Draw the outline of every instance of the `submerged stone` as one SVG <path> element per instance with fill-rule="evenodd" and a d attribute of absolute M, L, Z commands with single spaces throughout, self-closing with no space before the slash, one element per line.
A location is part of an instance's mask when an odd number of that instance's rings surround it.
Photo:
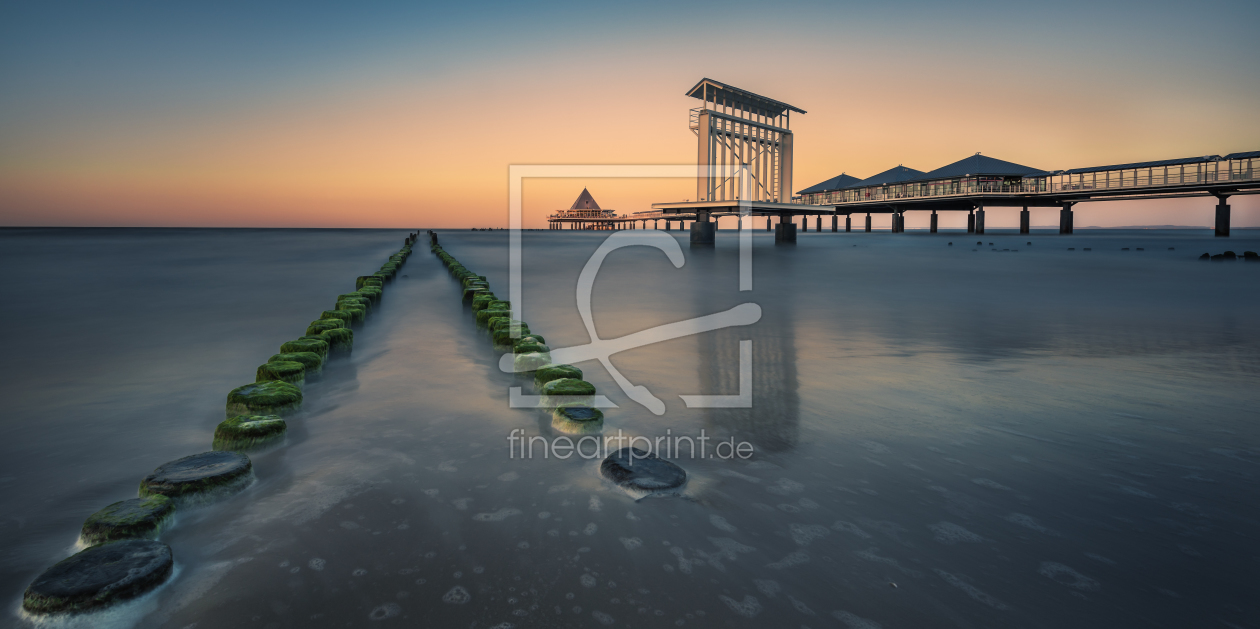
<path fill-rule="evenodd" d="M 517 354 L 514 358 L 514 371 L 517 373 L 525 373 L 532 372 L 543 366 L 550 364 L 551 360 L 549 353 L 541 352 Z"/>
<path fill-rule="evenodd" d="M 383 286 L 384 282 L 383 279 L 373 275 L 374 276 L 360 276 L 356 278 L 356 290 L 364 288 L 366 286 Z"/>
<path fill-rule="evenodd" d="M 549 347 L 545 345 L 536 342 L 531 338 L 522 338 L 517 341 L 513 347 L 513 352 L 517 354 L 540 353 L 549 353 Z"/>
<path fill-rule="evenodd" d="M 303 386 L 305 379 L 305 366 L 302 362 L 290 361 L 267 362 L 256 369 L 256 382 L 281 381 Z"/>
<path fill-rule="evenodd" d="M 476 319 L 477 323 L 483 326 L 487 324 L 490 318 L 503 316 L 504 317 L 510 317 L 512 313 L 508 310 L 486 308 L 477 312 L 476 315 Z"/>
<path fill-rule="evenodd" d="M 161 495 L 154 495 L 144 498 L 135 498 L 114 503 L 98 511 L 87 518 L 81 530 L 81 538 L 85 544 L 94 545 L 124 539 L 153 539 L 157 537 L 162 527 L 174 515 L 174 504 L 168 497 Z"/>
<path fill-rule="evenodd" d="M 352 312 L 344 310 L 338 309 L 336 310 L 327 310 L 322 312 L 320 318 L 322 320 L 340 320 L 344 322 L 348 325 L 356 320 Z"/>
<path fill-rule="evenodd" d="M 297 386 L 283 381 L 268 381 L 249 384 L 233 389 L 228 395 L 226 409 L 228 418 L 239 415 L 276 415 L 285 416 L 294 412 L 300 407 L 302 400 L 302 392 Z"/>
<path fill-rule="evenodd" d="M 500 347 L 511 348 L 519 337 L 530 332 L 527 325 L 522 324 L 518 325 L 519 322 L 513 322 L 512 324 L 499 326 L 499 329 L 492 332 L 492 339 L 495 345 Z"/>
<path fill-rule="evenodd" d="M 378 304 L 381 300 L 383 293 L 379 287 L 365 287 L 357 291 L 361 294 L 372 300 L 373 304 Z"/>
<path fill-rule="evenodd" d="M 531 340 L 539 344 L 545 344 L 545 339 L 540 335 L 535 333 L 531 333 L 522 336 L 517 342 L 525 342 Z"/>
<path fill-rule="evenodd" d="M 170 547 L 162 543 L 149 540 L 121 540 L 91 547 L 53 565 L 33 581 L 24 593 L 22 607 L 31 613 L 81 612 L 103 607 L 144 594 L 164 582 L 170 574 L 173 566 L 173 557 Z"/>
<path fill-rule="evenodd" d="M 312 351 L 306 351 L 302 352 L 296 352 L 275 354 L 268 359 L 268 363 L 279 362 L 297 362 L 302 364 L 305 368 L 305 375 L 308 377 L 319 374 L 322 370 L 324 359 L 320 354 Z"/>
<path fill-rule="evenodd" d="M 343 302 L 337 304 L 337 310 L 342 311 L 348 316 L 352 325 L 357 325 L 361 324 L 365 321 L 367 314 L 367 307 L 359 303 Z"/>
<path fill-rule="evenodd" d="M 140 482 L 139 494 L 143 497 L 158 494 L 174 499 L 191 498 L 215 490 L 242 489 L 251 472 L 252 464 L 249 458 L 243 454 L 231 451 L 210 451 L 185 457 L 163 464 Z"/>
<path fill-rule="evenodd" d="M 490 302 L 497 301 L 497 298 L 491 292 L 475 295 L 472 301 L 472 308 L 474 313 L 487 308 Z"/>
<path fill-rule="evenodd" d="M 634 447 L 625 447 L 604 459 L 600 466 L 601 475 L 605 478 L 631 493 L 644 495 L 677 489 L 685 483 L 687 478 L 686 472 L 680 467 L 653 454 Z"/>
<path fill-rule="evenodd" d="M 603 413 L 599 410 L 585 405 L 565 404 L 553 409 L 551 427 L 556 430 L 568 434 L 592 434 L 601 432 L 603 427 L 604 419 Z"/>
<path fill-rule="evenodd" d="M 476 295 L 489 292 L 489 288 L 487 284 L 483 283 L 474 283 L 463 288 L 462 297 L 465 300 L 472 300 Z"/>
<path fill-rule="evenodd" d="M 346 327 L 346 322 L 342 319 L 321 319 L 312 322 L 308 327 L 305 334 L 309 336 L 316 336 L 326 331 Z"/>
<path fill-rule="evenodd" d="M 596 391 L 593 385 L 583 380 L 572 378 L 560 378 L 545 383 L 541 389 L 543 406 L 554 407 L 567 403 L 591 405 Z"/>
<path fill-rule="evenodd" d="M 330 343 L 330 354 L 350 354 L 353 348 L 353 331 L 345 328 L 340 328 L 325 331 L 320 335 Z"/>
<path fill-rule="evenodd" d="M 283 436 L 287 429 L 287 423 L 277 415 L 260 415 L 248 416 L 242 415 L 229 418 L 217 426 L 214 433 L 213 450 L 248 450 L 274 441 Z"/>
<path fill-rule="evenodd" d="M 353 303 L 357 302 L 370 310 L 372 302 L 371 298 L 359 292 L 355 292 L 339 295 L 337 297 L 337 303 L 339 307 L 343 303 Z"/>
<path fill-rule="evenodd" d="M 541 390 L 544 385 L 552 381 L 562 379 L 572 379 L 581 380 L 583 376 L 582 370 L 574 366 L 565 364 L 552 364 L 540 367 L 535 372 L 535 377 L 534 381 L 535 387 Z"/>
<path fill-rule="evenodd" d="M 329 351 L 329 346 L 327 342 L 321 339 L 306 339 L 304 338 L 284 343 L 280 348 L 281 354 L 310 352 L 317 354 L 322 358 L 326 357 Z"/>

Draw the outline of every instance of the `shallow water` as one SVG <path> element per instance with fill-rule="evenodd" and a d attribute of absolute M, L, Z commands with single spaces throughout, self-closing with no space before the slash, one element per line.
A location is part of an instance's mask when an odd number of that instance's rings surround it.
<path fill-rule="evenodd" d="M 733 437 L 755 448 L 750 460 L 673 458 L 691 477 L 682 496 L 635 500 L 598 477 L 598 460 L 509 457 L 509 433 L 551 436 L 548 420 L 535 410 L 508 408 L 508 387 L 531 385 L 497 370 L 497 357 L 461 303 L 456 283 L 421 243 L 355 341 L 353 357 L 328 364 L 279 448 L 252 455 L 257 481 L 240 495 L 182 514 L 162 539 L 174 548 L 179 573 L 165 588 L 93 623 L 147 627 L 358 626 L 372 620 L 411 626 L 636 626 L 983 627 L 1251 626 L 1256 624 L 1258 412 L 1260 264 L 1198 262 L 1201 252 L 1260 250 L 1260 233 L 1242 230 L 1226 242 L 1205 232 L 1100 231 L 1058 234 L 805 234 L 791 247 L 756 232 L 753 291 L 740 293 L 734 232 L 721 232 L 716 249 L 689 249 L 679 270 L 654 248 L 622 249 L 604 263 L 591 300 L 598 334 L 607 339 L 755 301 L 764 313 L 756 324 L 635 348 L 612 357 L 619 372 L 666 403 L 661 417 L 630 400 L 596 361 L 578 365 L 619 408 L 606 409 L 605 434 Z M 0 234 L 0 281 L 7 295 L 0 484 L 4 501 L 0 573 L 13 623 L 25 583 L 70 551 L 83 518 L 112 502 L 133 496 L 139 479 L 165 461 L 208 449 L 227 391 L 251 380 L 255 368 L 401 245 L 403 230 L 2 230 Z M 523 317 L 554 349 L 589 342 L 573 298 L 577 275 L 606 233 L 525 233 Z M 506 234 L 442 232 L 441 244 L 507 295 Z M 753 409 L 688 409 L 678 395 L 735 394 L 739 387 L 739 341 L 752 339 Z"/>

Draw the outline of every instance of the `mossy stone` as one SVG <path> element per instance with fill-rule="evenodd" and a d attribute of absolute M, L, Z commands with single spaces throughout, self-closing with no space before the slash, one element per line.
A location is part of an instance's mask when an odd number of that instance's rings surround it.
<path fill-rule="evenodd" d="M 561 378 L 546 382 L 542 387 L 541 391 L 544 405 L 548 407 L 555 407 L 567 403 L 592 405 L 596 391 L 593 385 L 583 380 L 572 378 Z"/>
<path fill-rule="evenodd" d="M 517 341 L 519 342 L 532 341 L 541 344 L 545 344 L 545 339 L 541 335 L 535 333 L 525 334 Z"/>
<path fill-rule="evenodd" d="M 518 320 L 514 320 L 510 318 L 501 318 L 497 320 L 493 319 L 487 321 L 487 327 L 493 331 L 496 331 L 504 327 L 511 325 L 528 330 L 528 326 L 525 322 Z M 528 333 L 527 331 L 523 333 Z"/>
<path fill-rule="evenodd" d="M 98 511 L 87 518 L 81 530 L 81 538 L 85 544 L 94 545 L 125 539 L 155 539 L 174 513 L 174 504 L 169 497 L 161 495 L 153 495 L 145 498 L 135 498 L 114 503 Z"/>
<path fill-rule="evenodd" d="M 567 434 L 593 434 L 601 432 L 604 424 L 604 417 L 601 411 L 590 406 L 575 404 L 564 404 L 555 408 L 552 412 L 551 428 Z"/>
<path fill-rule="evenodd" d="M 370 310 L 372 305 L 373 300 L 369 296 L 357 291 L 353 293 L 342 294 L 337 296 L 337 303 L 339 304 L 345 302 L 353 302 L 357 301 Z"/>
<path fill-rule="evenodd" d="M 71 612 L 81 612 L 106 607 L 118 602 L 134 598 L 155 588 L 167 579 L 173 569 L 173 556 L 169 546 L 153 540 L 121 540 L 91 547 L 53 565 L 33 581 L 24 592 L 22 607 L 28 612 L 45 614 Z"/>
<path fill-rule="evenodd" d="M 521 324 L 513 323 L 509 324 L 501 325 L 498 330 L 492 331 L 492 339 L 495 345 L 503 348 L 510 349 L 515 343 L 516 339 L 524 334 L 528 334 L 529 330 L 528 326 Z"/>
<path fill-rule="evenodd" d="M 483 294 L 479 294 L 474 297 L 472 301 L 472 308 L 474 312 L 478 312 L 484 309 L 486 309 L 491 302 L 497 301 L 497 298 L 490 292 Z"/>
<path fill-rule="evenodd" d="M 269 362 L 259 366 L 256 371 L 256 382 L 279 381 L 291 383 L 300 387 L 304 385 L 305 379 L 305 364 L 295 361 L 278 361 Z"/>
<path fill-rule="evenodd" d="M 308 327 L 305 334 L 308 336 L 317 336 L 326 331 L 346 327 L 346 322 L 342 319 L 321 319 L 312 322 Z"/>
<path fill-rule="evenodd" d="M 488 284 L 473 284 L 463 288 L 462 293 L 462 297 L 465 301 L 470 300 L 478 294 L 482 293 L 489 292 Z"/>
<path fill-rule="evenodd" d="M 469 277 L 462 280 L 463 287 L 466 287 L 475 282 L 488 284 L 486 276 L 478 275 L 473 276 Z"/>
<path fill-rule="evenodd" d="M 356 278 L 356 290 L 362 289 L 366 286 L 383 286 L 384 280 L 374 275 L 372 276 L 360 276 Z"/>
<path fill-rule="evenodd" d="M 141 481 L 139 492 L 141 497 L 159 494 L 177 500 L 185 498 L 196 498 L 208 492 L 218 490 L 241 490 L 252 471 L 252 463 L 246 455 L 231 451 L 209 451 L 181 458 L 161 465 Z"/>
<path fill-rule="evenodd" d="M 621 487 L 639 496 L 679 488 L 687 481 L 687 473 L 680 467 L 653 454 L 634 447 L 625 447 L 601 461 L 600 471 L 602 476 Z"/>
<path fill-rule="evenodd" d="M 510 317 L 512 313 L 508 310 L 504 310 L 487 308 L 476 312 L 476 320 L 478 324 L 485 326 L 491 317 Z"/>
<path fill-rule="evenodd" d="M 512 350 L 515 354 L 540 353 L 549 353 L 551 349 L 547 346 L 536 342 L 531 338 L 527 339 L 522 338 L 515 343 Z"/>
<path fill-rule="evenodd" d="M 320 318 L 322 320 L 342 320 L 347 326 L 355 321 L 356 318 L 353 313 L 345 310 L 338 309 L 336 310 L 327 310 L 322 312 Z"/>
<path fill-rule="evenodd" d="M 213 450 L 248 450 L 271 442 L 282 437 L 287 429 L 287 423 L 277 415 L 246 416 L 242 415 L 230 418 L 220 423 L 214 433 Z"/>
<path fill-rule="evenodd" d="M 511 310 L 511 305 L 510 301 L 502 300 L 497 300 L 490 303 L 487 307 L 489 309 L 494 309 Z"/>
<path fill-rule="evenodd" d="M 519 373 L 529 373 L 538 369 L 551 363 L 551 358 L 549 353 L 543 352 L 535 352 L 533 353 L 523 353 L 514 355 L 514 372 Z"/>
<path fill-rule="evenodd" d="M 302 364 L 305 368 L 305 376 L 310 377 L 319 374 L 322 370 L 322 366 L 325 358 L 316 352 L 305 351 L 307 352 L 296 352 L 275 354 L 268 359 L 268 363 L 277 362 L 297 362 Z"/>
<path fill-rule="evenodd" d="M 355 303 L 339 303 L 336 310 L 343 311 L 350 317 L 351 324 L 361 324 L 365 321 L 367 314 L 367 308 L 361 304 Z"/>
<path fill-rule="evenodd" d="M 348 354 L 352 352 L 353 346 L 353 332 L 345 328 L 337 328 L 339 329 L 327 330 L 320 335 L 330 343 L 330 354 Z"/>
<path fill-rule="evenodd" d="M 541 390 L 544 385 L 552 381 L 562 379 L 573 379 L 580 380 L 584 377 L 581 369 L 571 365 L 565 364 L 552 364 L 538 368 L 535 372 L 535 387 Z"/>
<path fill-rule="evenodd" d="M 248 384 L 234 389 L 228 394 L 226 407 L 227 417 L 239 415 L 275 415 L 286 416 L 293 413 L 300 407 L 302 400 L 302 390 L 295 385 L 280 381 L 267 381 Z"/>
<path fill-rule="evenodd" d="M 381 300 L 384 292 L 378 287 L 370 286 L 359 289 L 359 293 L 369 298 L 374 305 L 379 303 Z"/>
<path fill-rule="evenodd" d="M 310 352 L 318 354 L 322 358 L 327 357 L 329 350 L 329 346 L 327 342 L 321 339 L 306 339 L 304 338 L 284 343 L 280 348 L 281 354 Z"/>

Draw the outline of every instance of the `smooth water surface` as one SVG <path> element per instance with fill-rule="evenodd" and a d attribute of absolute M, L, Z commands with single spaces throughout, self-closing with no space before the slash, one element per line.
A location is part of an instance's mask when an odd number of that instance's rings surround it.
<path fill-rule="evenodd" d="M 112 612 L 78 619 L 81 626 L 202 627 L 491 626 L 1002 627 L 1252 626 L 1259 623 L 1257 509 L 1260 264 L 1199 262 L 1201 252 L 1260 250 L 1260 233 L 1242 230 L 1226 241 L 1202 232 L 1095 231 L 1075 234 L 803 234 L 794 246 L 755 233 L 753 291 L 739 292 L 735 232 L 721 232 L 715 249 L 691 249 L 678 231 L 687 264 L 676 270 L 656 248 L 622 249 L 608 257 L 594 286 L 592 319 L 605 339 L 754 302 L 763 309 L 760 322 L 632 349 L 612 357 L 617 370 L 667 404 L 661 417 L 630 400 L 597 361 L 578 365 L 619 408 L 606 409 L 605 434 L 700 436 L 751 443 L 750 459 L 672 457 L 690 476 L 682 496 L 635 499 L 600 479 L 597 460 L 509 456 L 509 434 L 554 437 L 545 415 L 508 406 L 510 386 L 532 394 L 530 381 L 500 372 L 486 333 L 477 330 L 455 282 L 421 242 L 367 325 L 355 331 L 355 351 L 311 383 L 283 447 L 252 456 L 258 481 L 240 495 L 182 515 L 162 539 L 174 548 L 178 573 L 164 589 Z M 84 517 L 134 493 L 139 479 L 165 461 L 208 449 L 228 389 L 251 381 L 255 368 L 401 245 L 403 231 L 265 230 L 0 230 L 0 273 L 5 299 L 4 418 L 0 424 L 4 513 L 0 566 L 12 623 L 30 624 L 16 611 L 26 582 L 70 552 Z M 574 297 L 578 273 L 607 233 L 524 233 L 523 318 L 555 348 L 589 343 Z M 506 233 L 441 232 L 443 246 L 507 297 Z M 740 340 L 752 340 L 753 408 L 688 409 L 678 395 L 738 394 Z"/>

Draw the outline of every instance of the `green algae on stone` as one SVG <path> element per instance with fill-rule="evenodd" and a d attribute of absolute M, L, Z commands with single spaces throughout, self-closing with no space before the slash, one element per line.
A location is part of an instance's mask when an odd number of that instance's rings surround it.
<path fill-rule="evenodd" d="M 81 530 L 81 540 L 88 545 L 95 545 L 123 539 L 155 539 L 174 513 L 174 504 L 168 497 L 161 495 L 154 495 L 144 498 L 135 498 L 114 503 L 98 511 L 87 518 Z"/>
<path fill-rule="evenodd" d="M 542 387 L 541 392 L 544 406 L 553 407 L 568 403 L 592 405 L 596 391 L 593 385 L 583 380 L 572 378 L 562 378 L 546 382 Z"/>
<path fill-rule="evenodd" d="M 524 335 L 517 341 L 518 343 L 528 341 L 532 341 L 541 344 L 545 344 L 545 339 L 541 335 L 534 333 L 530 333 Z"/>
<path fill-rule="evenodd" d="M 529 330 L 528 326 L 523 324 L 518 325 L 515 321 L 509 325 L 502 325 L 496 330 L 492 331 L 492 337 L 493 343 L 497 346 L 509 349 L 515 344 L 516 339 L 524 334 L 528 334 Z"/>
<path fill-rule="evenodd" d="M 353 346 L 353 332 L 345 328 L 324 331 L 321 335 L 330 343 L 330 354 L 348 354 L 352 352 Z"/>
<path fill-rule="evenodd" d="M 354 313 L 344 310 L 339 309 L 335 310 L 326 310 L 321 313 L 320 320 L 342 320 L 347 326 L 355 321 Z"/>
<path fill-rule="evenodd" d="M 475 296 L 472 301 L 472 308 L 475 313 L 481 310 L 486 309 L 491 302 L 497 301 L 497 298 L 491 293 L 486 293 L 484 294 L 480 294 Z"/>
<path fill-rule="evenodd" d="M 515 354 L 540 353 L 550 353 L 550 348 L 543 344 L 535 342 L 532 338 L 528 339 L 522 338 L 516 342 L 512 349 Z"/>
<path fill-rule="evenodd" d="M 279 349 L 282 354 L 311 352 L 317 354 L 322 358 L 326 358 L 329 351 L 329 344 L 325 341 L 321 339 L 308 339 L 304 338 L 284 343 Z"/>
<path fill-rule="evenodd" d="M 466 278 L 462 280 L 462 284 L 465 288 L 472 283 L 476 283 L 476 282 L 488 284 L 486 276 L 478 275 L 473 275 L 473 276 Z"/>
<path fill-rule="evenodd" d="M 376 276 L 360 276 L 356 278 L 356 290 L 362 289 L 366 286 L 383 286 L 384 282 L 382 279 Z"/>
<path fill-rule="evenodd" d="M 483 283 L 475 283 L 467 286 L 462 289 L 462 299 L 466 301 L 471 299 L 481 292 L 489 292 L 489 286 Z"/>
<path fill-rule="evenodd" d="M 510 318 L 502 318 L 497 321 L 493 319 L 487 321 L 487 327 L 493 331 L 496 331 L 502 328 L 510 325 L 519 327 L 528 330 L 528 325 L 524 322 L 519 320 L 515 320 Z"/>
<path fill-rule="evenodd" d="M 553 409 L 551 427 L 556 430 L 568 434 L 594 434 L 602 431 L 604 420 L 603 413 L 598 409 L 585 405 L 567 403 Z"/>
<path fill-rule="evenodd" d="M 252 476 L 252 463 L 246 455 L 232 451 L 210 451 L 184 457 L 161 465 L 141 481 L 139 491 L 141 497 L 159 494 L 177 501 L 188 499 L 204 499 L 209 494 L 231 493 L 243 489 Z"/>
<path fill-rule="evenodd" d="M 256 382 L 277 381 L 288 382 L 300 387 L 304 385 L 305 379 L 305 366 L 302 362 L 290 361 L 269 362 L 259 366 L 256 371 Z"/>
<path fill-rule="evenodd" d="M 476 312 L 476 320 L 479 325 L 485 326 L 492 317 L 510 317 L 512 313 L 508 310 L 487 308 Z"/>
<path fill-rule="evenodd" d="M 490 303 L 486 308 L 496 308 L 506 310 L 511 310 L 511 305 L 510 301 L 502 300 L 498 300 Z"/>
<path fill-rule="evenodd" d="M 309 351 L 295 352 L 275 354 L 268 359 L 268 363 L 279 362 L 297 362 L 302 364 L 305 368 L 305 374 L 307 378 L 317 375 L 321 373 L 324 357 L 315 352 Z"/>
<path fill-rule="evenodd" d="M 226 416 L 231 417 L 239 415 L 275 415 L 286 416 L 295 412 L 300 406 L 303 398 L 301 389 L 287 382 L 273 380 L 248 384 L 234 389 L 227 395 Z"/>
<path fill-rule="evenodd" d="M 370 310 L 372 303 L 372 299 L 360 292 L 356 292 L 343 294 L 337 296 L 337 303 L 339 304 L 345 302 L 358 302 Z"/>
<path fill-rule="evenodd" d="M 311 336 L 317 336 L 326 331 L 346 327 L 345 321 L 341 319 L 321 319 L 312 322 L 306 330 L 306 335 Z"/>
<path fill-rule="evenodd" d="M 573 379 L 580 380 L 584 377 L 582 370 L 572 365 L 564 364 L 552 364 L 538 368 L 535 372 L 535 387 L 541 390 L 544 385 L 552 381 L 562 379 Z"/>
<path fill-rule="evenodd" d="M 551 359 L 550 354 L 545 352 L 535 352 L 518 354 L 514 356 L 514 372 L 519 373 L 528 373 L 533 372 L 539 368 L 551 364 Z"/>
<path fill-rule="evenodd" d="M 360 288 L 358 292 L 371 300 L 374 305 L 379 304 L 382 298 L 383 292 L 379 287 L 371 286 Z"/>
<path fill-rule="evenodd" d="M 363 323 L 366 318 L 367 312 L 366 307 L 357 302 L 338 302 L 336 310 L 328 312 L 342 312 L 347 319 L 351 324 L 356 326 Z"/>
<path fill-rule="evenodd" d="M 282 437 L 287 429 L 287 423 L 277 415 L 264 415 L 246 416 L 242 415 L 229 418 L 218 425 L 214 433 L 213 450 L 249 450 L 272 442 Z"/>
<path fill-rule="evenodd" d="M 164 582 L 172 572 L 173 556 L 170 547 L 157 541 L 132 539 L 111 542 L 90 547 L 50 567 L 32 582 L 24 592 L 22 606 L 26 612 L 41 614 L 81 612 L 102 608 L 142 595 Z"/>

